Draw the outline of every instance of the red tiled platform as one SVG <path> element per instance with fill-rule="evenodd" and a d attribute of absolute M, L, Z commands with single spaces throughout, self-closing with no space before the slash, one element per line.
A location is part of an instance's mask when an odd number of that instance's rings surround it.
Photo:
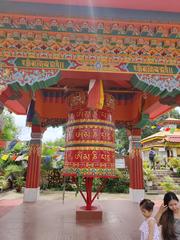
<path fill-rule="evenodd" d="M 77 222 L 88 221 L 98 221 L 102 222 L 102 220 L 103 214 L 102 209 L 100 205 L 95 205 L 97 206 L 92 206 L 92 210 L 86 210 L 86 207 L 84 206 L 80 206 L 76 208 L 76 220 Z"/>
<path fill-rule="evenodd" d="M 21 204 L 22 202 L 22 200 L 20 199 L 15 199 L 11 200 L 0 200 L 0 218 L 6 214 L 10 211 L 15 207 Z"/>
<path fill-rule="evenodd" d="M 21 204 L 5 215 L 0 218 L 0 239 L 5 240 L 139 240 L 140 237 L 138 229 L 142 219 L 138 205 L 127 200 L 101 200 L 94 202 L 101 205 L 103 212 L 103 219 L 101 223 L 87 222 L 81 222 L 81 224 L 76 223 L 76 207 L 80 205 L 80 202 L 75 200 L 67 200 L 64 204 L 59 200 L 44 201 L 42 200 L 34 204 L 27 203 Z"/>

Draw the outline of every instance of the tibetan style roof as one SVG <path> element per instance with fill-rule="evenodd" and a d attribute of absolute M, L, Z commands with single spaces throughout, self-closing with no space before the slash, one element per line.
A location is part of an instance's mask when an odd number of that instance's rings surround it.
<path fill-rule="evenodd" d="M 162 132 L 158 132 L 147 137 L 142 139 L 141 142 L 143 144 L 147 142 L 154 141 L 156 139 L 163 139 L 166 135 L 165 131 L 160 131 Z"/>
<path fill-rule="evenodd" d="M 147 143 L 155 141 L 159 140 L 163 140 L 167 142 L 177 143 L 179 142 L 180 144 L 180 129 L 176 129 L 174 133 L 170 133 L 170 129 L 169 131 L 162 131 L 149 136 L 141 140 L 141 143 L 144 145 L 149 144 Z"/>
<path fill-rule="evenodd" d="M 179 135 L 175 136 L 168 136 L 164 139 L 168 142 L 171 142 L 180 143 L 180 132 Z"/>
<path fill-rule="evenodd" d="M 172 118 L 168 118 L 166 119 L 160 123 L 160 125 L 173 124 L 180 124 L 180 119 Z"/>
<path fill-rule="evenodd" d="M 43 127 L 61 125 L 67 121 L 68 113 L 68 107 L 65 100 L 67 95 L 74 91 L 82 91 L 88 92 L 90 80 L 94 79 L 103 82 L 104 92 L 113 95 L 116 105 L 113 114 L 113 121 L 119 126 L 124 125 L 142 128 L 148 119 L 154 119 L 180 104 L 180 67 L 179 63 L 180 35 L 180 1 L 174 0 L 162 0 L 150 1 L 138 0 L 134 1 L 130 0 L 87 0 L 0 0 L 0 86 L 8 87 L 0 93 L 0 100 L 8 109 L 18 114 L 28 114 L 29 123 L 39 124 Z"/>

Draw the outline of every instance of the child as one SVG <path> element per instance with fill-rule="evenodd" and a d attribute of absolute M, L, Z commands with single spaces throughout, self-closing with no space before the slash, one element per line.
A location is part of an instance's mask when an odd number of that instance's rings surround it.
<path fill-rule="evenodd" d="M 141 225 L 139 229 L 141 232 L 141 240 L 159 240 L 159 231 L 155 218 L 153 217 L 152 216 L 154 204 L 155 203 L 148 199 L 145 199 L 140 202 L 140 208 L 142 213 L 145 218 L 144 222 Z"/>

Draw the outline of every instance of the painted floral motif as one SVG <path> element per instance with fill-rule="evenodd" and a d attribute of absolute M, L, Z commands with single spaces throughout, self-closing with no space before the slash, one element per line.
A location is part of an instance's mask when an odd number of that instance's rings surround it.
<path fill-rule="evenodd" d="M 59 70 L 45 69 L 47 70 L 41 69 L 29 69 L 5 68 L 0 68 L 0 84 L 7 84 L 18 83 L 22 86 L 27 85 L 25 84 L 31 85 L 35 84 L 33 83 L 44 81 L 44 82 L 52 78 L 57 78 L 60 72 Z"/>
<path fill-rule="evenodd" d="M 175 90 L 179 90 L 180 92 L 180 76 L 174 77 L 176 76 L 159 75 L 142 74 L 138 74 L 137 76 L 139 80 L 147 84 L 147 85 L 157 87 L 162 91 L 167 90 L 165 91 L 171 92 Z"/>

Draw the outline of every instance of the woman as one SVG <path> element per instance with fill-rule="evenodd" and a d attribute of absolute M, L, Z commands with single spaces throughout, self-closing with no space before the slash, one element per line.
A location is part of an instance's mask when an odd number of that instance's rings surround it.
<path fill-rule="evenodd" d="M 169 192 L 164 195 L 164 204 L 162 205 L 161 206 L 155 218 L 156 218 L 158 224 L 162 226 L 162 234 L 163 240 L 180 240 L 180 207 L 179 200 L 175 193 L 173 192 Z"/>

